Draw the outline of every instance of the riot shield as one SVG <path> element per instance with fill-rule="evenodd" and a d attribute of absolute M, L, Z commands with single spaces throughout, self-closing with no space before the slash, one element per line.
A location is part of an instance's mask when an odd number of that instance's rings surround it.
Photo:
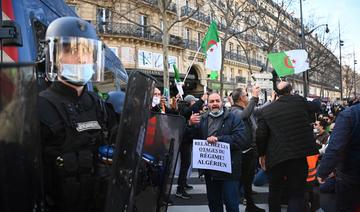
<path fill-rule="evenodd" d="M 0 161 L 0 211 L 5 212 L 11 212 L 16 211 L 20 212 L 35 211 L 40 211 L 42 195 L 41 182 L 41 162 L 39 125 L 36 108 L 37 98 L 37 91 L 36 76 L 33 64 L 17 64 L 13 63 L 9 64 L 0 63 Z"/>
<path fill-rule="evenodd" d="M 144 144 L 143 153 L 143 159 L 140 167 L 137 191 L 135 195 L 135 209 L 139 212 L 154 212 L 167 211 L 167 206 L 166 202 L 168 201 L 179 151 L 180 142 L 185 128 L 185 119 L 181 116 L 168 115 L 157 113 L 151 113 L 148 123 L 147 131 Z"/>
<path fill-rule="evenodd" d="M 129 77 L 123 109 L 117 135 L 111 175 L 108 190 L 105 211 L 110 212 L 127 211 L 131 212 L 133 209 L 133 199 L 137 184 L 138 168 L 142 157 L 141 157 L 144 139 L 146 132 L 147 122 L 150 113 L 149 109 L 151 105 L 153 92 L 155 85 L 155 80 L 148 75 L 138 72 L 133 72 Z"/>

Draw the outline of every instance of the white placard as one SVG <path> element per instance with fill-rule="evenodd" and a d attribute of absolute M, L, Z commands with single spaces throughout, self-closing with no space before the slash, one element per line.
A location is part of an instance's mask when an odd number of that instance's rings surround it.
<path fill-rule="evenodd" d="M 273 77 L 271 73 L 265 72 L 263 73 L 256 73 L 252 74 L 253 77 L 257 79 L 272 79 Z"/>
<path fill-rule="evenodd" d="M 228 143 L 220 142 L 216 142 L 215 144 L 211 144 L 204 140 L 199 140 L 193 139 L 193 168 L 206 169 L 215 170 L 224 172 L 231 173 L 231 165 L 230 146 Z"/>
<path fill-rule="evenodd" d="M 255 84 L 261 88 L 259 89 L 273 89 L 273 82 L 269 80 L 266 80 L 260 79 L 258 80 L 253 82 L 253 84 Z"/>

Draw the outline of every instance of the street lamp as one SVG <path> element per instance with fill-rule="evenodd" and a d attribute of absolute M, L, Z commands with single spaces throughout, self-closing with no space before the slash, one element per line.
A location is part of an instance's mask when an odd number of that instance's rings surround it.
<path fill-rule="evenodd" d="M 345 41 L 341 40 L 340 22 L 339 20 L 338 24 L 339 28 L 339 52 L 340 56 L 339 54 L 340 59 L 339 57 L 340 67 L 340 93 L 341 91 L 340 95 L 340 99 L 342 102 L 343 98 L 343 88 L 342 73 L 342 57 L 341 48 L 344 44 L 344 42 Z"/>
<path fill-rule="evenodd" d="M 314 32 L 314 31 L 320 27 L 325 26 L 326 26 L 325 32 L 328 33 L 330 32 L 330 29 L 328 28 L 328 24 L 322 24 L 314 28 L 310 31 L 304 34 L 304 36 L 307 36 Z M 302 37 L 302 35 L 300 32 L 299 37 Z"/>
<path fill-rule="evenodd" d="M 355 52 L 354 55 L 354 66 L 353 79 L 354 93 L 355 99 L 357 97 L 356 90 L 356 76 L 355 65 L 357 64 L 357 60 L 355 58 Z"/>
<path fill-rule="evenodd" d="M 329 31 L 328 24 L 323 24 L 316 27 L 305 34 L 304 31 L 303 17 L 302 6 L 302 0 L 300 0 L 300 10 L 301 28 L 301 39 L 302 49 L 306 49 L 305 40 L 305 36 L 311 34 L 313 31 L 322 26 L 326 26 L 326 28 L 325 32 L 328 33 Z M 303 80 L 304 84 L 303 89 L 304 97 L 307 97 L 308 93 L 308 71 L 304 71 L 306 72 L 303 72 Z"/>

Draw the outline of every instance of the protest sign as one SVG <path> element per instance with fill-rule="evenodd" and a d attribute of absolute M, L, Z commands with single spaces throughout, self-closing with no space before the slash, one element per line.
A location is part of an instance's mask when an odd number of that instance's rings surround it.
<path fill-rule="evenodd" d="M 227 143 L 221 142 L 217 142 L 213 144 L 208 143 L 206 140 L 199 140 L 193 139 L 193 168 L 206 169 L 215 170 L 224 172 L 231 173 L 231 166 L 230 145 Z"/>

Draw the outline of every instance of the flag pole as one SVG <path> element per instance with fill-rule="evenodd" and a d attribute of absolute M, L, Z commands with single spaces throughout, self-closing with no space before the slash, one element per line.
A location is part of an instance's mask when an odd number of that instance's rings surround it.
<path fill-rule="evenodd" d="M 194 58 L 191 63 L 187 70 L 186 74 L 184 78 L 183 82 L 184 84 L 188 76 L 190 70 L 195 60 L 197 55 L 199 52 L 201 48 L 201 46 L 199 46 L 199 47 L 194 57 Z"/>

